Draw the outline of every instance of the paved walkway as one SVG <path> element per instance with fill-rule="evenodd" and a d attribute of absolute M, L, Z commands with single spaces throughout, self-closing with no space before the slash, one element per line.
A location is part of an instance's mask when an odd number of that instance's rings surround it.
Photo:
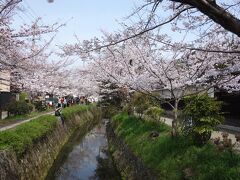
<path fill-rule="evenodd" d="M 25 120 L 23 120 L 20 122 L 15 123 L 10 125 L 5 126 L 0 128 L 0 131 L 2 131 L 13 128 L 19 125 L 30 121 L 44 115 L 49 115 L 47 114 L 51 115 L 52 114 L 53 116 L 54 112 L 52 111 L 50 112 L 49 112 L 42 114 L 39 115 Z"/>
<path fill-rule="evenodd" d="M 221 130 L 217 131 L 213 131 L 212 136 L 211 134 L 211 139 L 213 139 L 219 137 L 220 137 L 222 141 L 222 135 L 220 135 L 224 132 L 228 132 L 229 136 L 227 137 L 232 140 L 232 143 L 235 143 L 236 141 L 235 134 L 240 134 L 240 128 L 232 126 L 223 125 L 219 125 L 218 128 Z M 170 126 L 172 126 L 172 123 L 173 119 L 165 117 L 162 118 L 165 123 Z"/>

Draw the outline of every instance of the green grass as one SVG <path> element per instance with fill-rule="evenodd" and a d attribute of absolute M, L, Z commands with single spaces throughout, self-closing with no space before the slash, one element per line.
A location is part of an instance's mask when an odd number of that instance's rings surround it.
<path fill-rule="evenodd" d="M 0 132 L 0 150 L 10 150 L 15 151 L 18 156 L 19 156 L 25 152 L 28 148 L 33 146 L 34 142 L 45 136 L 53 130 L 56 126 L 57 122 L 57 118 L 51 115 L 44 115 L 31 121 L 20 125 L 13 129 L 11 129 Z"/>
<path fill-rule="evenodd" d="M 56 117 L 52 115 L 43 115 L 33 120 L 17 126 L 16 128 L 11 129 L 0 132 L 0 150 L 9 150 L 13 151 L 18 155 L 16 156 L 20 157 L 30 148 L 34 145 L 34 142 L 36 142 L 42 138 L 44 138 L 47 134 L 52 132 L 56 126 L 58 121 Z M 89 108 L 89 106 L 74 106 L 63 109 L 63 114 L 64 116 L 69 118 L 73 114 L 83 111 Z"/>
<path fill-rule="evenodd" d="M 89 109 L 89 108 L 93 106 L 91 105 L 76 105 L 74 106 L 68 107 L 63 109 L 62 112 L 63 116 L 66 118 L 71 118 L 71 116 L 82 111 Z"/>
<path fill-rule="evenodd" d="M 215 149 L 214 145 L 208 144 L 202 147 L 197 147 L 188 139 L 184 137 L 179 137 L 176 139 L 171 138 L 170 133 L 170 128 L 163 124 L 159 124 L 151 122 L 141 121 L 134 117 L 130 117 L 124 114 L 119 114 L 113 118 L 113 125 L 118 135 L 124 138 L 126 142 L 136 155 L 140 157 L 146 165 L 159 175 L 163 179 L 184 179 L 184 170 L 191 169 L 192 177 L 188 179 L 219 179 L 217 180 L 226 179 L 239 179 L 240 175 L 240 156 L 226 151 L 221 152 Z M 155 138 L 149 137 L 150 132 L 154 130 L 160 133 L 159 137 Z"/>
<path fill-rule="evenodd" d="M 47 109 L 46 111 L 38 112 L 39 111 L 34 111 L 28 114 L 20 115 L 10 116 L 5 119 L 1 120 L 0 121 L 0 126 L 5 126 L 16 123 L 17 122 L 27 119 L 32 118 L 32 117 L 40 115 L 48 112 L 53 111 L 53 109 Z"/>

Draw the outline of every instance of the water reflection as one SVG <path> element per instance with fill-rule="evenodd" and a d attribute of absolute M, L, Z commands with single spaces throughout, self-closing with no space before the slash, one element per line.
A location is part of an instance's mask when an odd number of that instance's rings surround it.
<path fill-rule="evenodd" d="M 104 122 L 96 127 L 83 138 L 81 142 L 75 143 L 72 149 L 64 163 L 58 169 L 54 174 L 55 178 L 58 180 L 81 180 L 96 179 L 100 180 L 101 179 L 105 179 L 109 176 L 110 177 L 106 179 L 120 179 L 114 168 L 106 150 L 107 148 L 107 141 L 105 135 L 105 129 Z"/>

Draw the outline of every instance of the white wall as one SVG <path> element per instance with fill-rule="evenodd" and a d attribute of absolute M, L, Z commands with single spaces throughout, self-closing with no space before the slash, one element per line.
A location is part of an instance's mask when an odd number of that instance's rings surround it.
<path fill-rule="evenodd" d="M 0 71 L 0 92 L 10 92 L 10 72 L 8 71 Z"/>

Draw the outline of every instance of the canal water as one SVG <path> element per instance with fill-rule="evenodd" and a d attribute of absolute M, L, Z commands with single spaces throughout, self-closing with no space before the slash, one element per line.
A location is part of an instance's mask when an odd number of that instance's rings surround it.
<path fill-rule="evenodd" d="M 105 125 L 104 121 L 98 125 L 94 128 L 82 138 L 82 136 L 76 138 L 68 144 L 66 150 L 60 155 L 46 179 L 67 180 L 103 180 L 110 179 L 116 180 L 120 179 L 119 173 L 117 172 L 109 155 L 107 143 Z"/>

